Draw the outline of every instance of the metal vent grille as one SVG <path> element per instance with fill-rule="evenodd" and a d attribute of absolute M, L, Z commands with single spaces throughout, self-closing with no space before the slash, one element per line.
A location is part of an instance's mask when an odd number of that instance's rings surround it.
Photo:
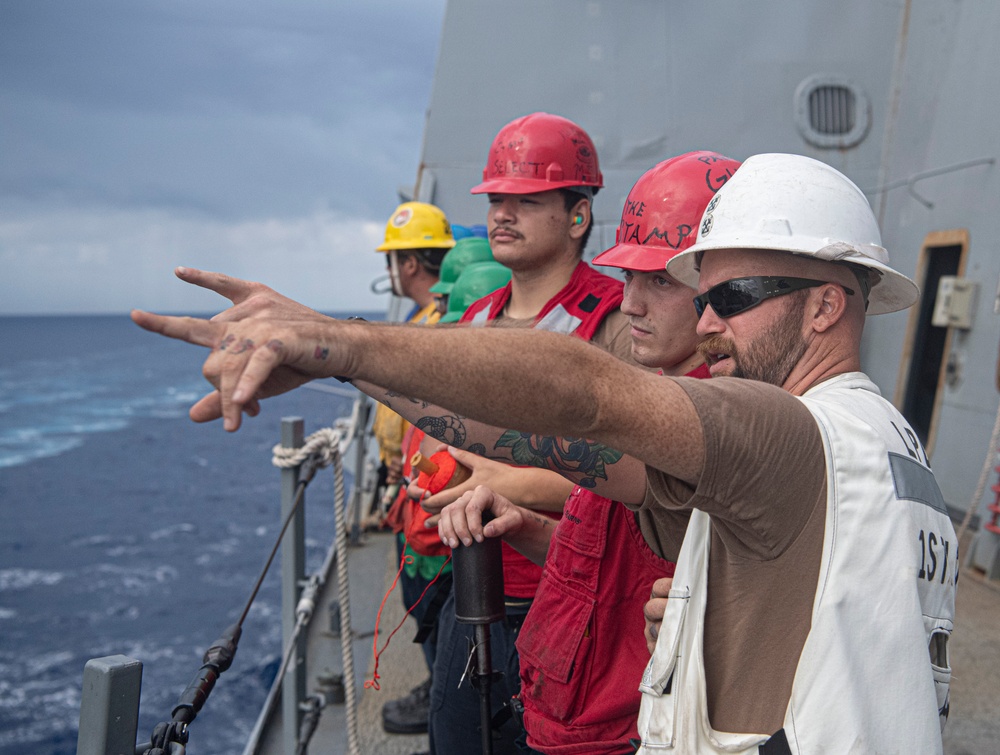
<path fill-rule="evenodd" d="M 870 126 L 871 111 L 868 99 L 862 90 L 842 77 L 826 75 L 812 76 L 800 84 L 795 95 L 795 114 L 798 127 L 806 141 L 818 147 L 843 149 L 857 145 L 865 136 Z"/>
<path fill-rule="evenodd" d="M 808 102 L 810 126 L 818 133 L 828 135 L 843 135 L 849 133 L 853 130 L 856 119 L 856 107 L 854 93 L 847 88 L 840 86 L 822 86 L 814 89 L 810 92 Z"/>

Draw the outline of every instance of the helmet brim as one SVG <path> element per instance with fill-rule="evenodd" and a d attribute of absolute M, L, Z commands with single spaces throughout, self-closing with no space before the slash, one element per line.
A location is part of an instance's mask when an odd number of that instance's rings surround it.
<path fill-rule="evenodd" d="M 429 288 L 429 292 L 433 293 L 449 295 L 451 293 L 454 283 L 439 281 Z"/>
<path fill-rule="evenodd" d="M 595 194 L 604 185 L 600 183 L 589 183 L 578 181 L 550 181 L 542 179 L 526 178 L 514 178 L 506 177 L 486 180 L 470 189 L 471 194 L 497 193 L 502 194 L 533 194 L 565 188 L 569 188 L 585 186 L 592 188 Z"/>
<path fill-rule="evenodd" d="M 665 271 L 666 263 L 676 255 L 671 252 L 647 245 L 618 244 L 598 255 L 592 260 L 592 264 L 623 269 L 645 272 Z"/>
<path fill-rule="evenodd" d="M 456 242 L 452 240 L 434 242 L 420 239 L 413 241 L 403 241 L 385 242 L 374 249 L 379 252 L 400 251 L 406 251 L 422 249 L 450 249 L 454 247 Z"/>

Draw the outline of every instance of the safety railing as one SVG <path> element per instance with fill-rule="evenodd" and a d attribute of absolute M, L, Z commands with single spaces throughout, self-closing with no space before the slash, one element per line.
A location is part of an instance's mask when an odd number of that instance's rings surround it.
<path fill-rule="evenodd" d="M 240 617 L 205 654 L 203 664 L 171 712 L 171 719 L 156 726 L 148 742 L 137 744 L 142 662 L 120 654 L 88 661 L 84 671 L 77 755 L 184 755 L 190 725 L 206 701 L 220 675 L 231 666 L 244 621 L 280 545 L 281 556 L 282 663 L 244 749 L 244 755 L 258 755 L 263 732 L 281 704 L 281 751 L 286 755 L 303 755 L 323 707 L 337 699 L 342 688 L 345 706 L 347 751 L 350 755 L 360 753 L 357 730 L 351 620 L 347 573 L 347 544 L 360 541 L 362 501 L 371 495 L 374 484 L 373 465 L 368 458 L 369 425 L 372 403 L 364 394 L 322 385 L 320 389 L 354 397 L 351 416 L 305 438 L 302 418 L 284 418 L 281 423 L 281 442 L 274 450 L 274 463 L 281 468 L 281 505 L 282 529 Z M 336 570 L 343 678 L 347 681 L 331 692 L 330 688 L 307 695 L 306 662 L 306 629 L 313 616 L 317 594 Z M 304 496 L 306 488 L 320 466 L 334 467 L 335 535 L 321 567 L 307 578 L 305 572 Z M 345 495 L 343 461 L 352 450 L 354 484 L 348 501 Z"/>

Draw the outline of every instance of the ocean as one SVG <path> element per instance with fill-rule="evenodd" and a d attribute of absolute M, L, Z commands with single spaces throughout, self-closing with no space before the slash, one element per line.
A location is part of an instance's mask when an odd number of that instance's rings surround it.
<path fill-rule="evenodd" d="M 350 399 L 304 388 L 264 403 L 261 415 L 245 421 L 239 433 L 225 434 L 219 422 L 200 426 L 187 419 L 187 408 L 209 388 L 199 372 L 206 350 L 143 332 L 124 316 L 0 317 L 0 576 L 0 755 L 61 755 L 75 753 L 83 668 L 88 659 L 121 653 L 144 662 L 138 738 L 146 742 L 156 723 L 169 720 L 172 707 L 200 667 L 202 654 L 227 626 L 237 620 L 279 530 L 279 472 L 271 463 L 271 447 L 279 441 L 281 417 L 303 416 L 307 435 L 350 411 Z M 247 619 L 234 664 L 222 677 L 191 729 L 190 755 L 240 753 L 280 660 L 279 587 L 275 565 Z M 307 493 L 308 569 L 319 567 L 333 533 L 332 471 L 320 471 Z"/>

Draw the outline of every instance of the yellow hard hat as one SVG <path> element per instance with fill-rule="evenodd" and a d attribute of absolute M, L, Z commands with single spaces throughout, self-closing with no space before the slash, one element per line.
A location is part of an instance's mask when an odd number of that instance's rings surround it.
<path fill-rule="evenodd" d="M 384 243 L 376 248 L 377 251 L 386 252 L 397 250 L 430 249 L 428 248 L 451 249 L 455 244 L 450 225 L 444 213 L 436 206 L 421 202 L 407 202 L 397 207 L 386 226 Z"/>

